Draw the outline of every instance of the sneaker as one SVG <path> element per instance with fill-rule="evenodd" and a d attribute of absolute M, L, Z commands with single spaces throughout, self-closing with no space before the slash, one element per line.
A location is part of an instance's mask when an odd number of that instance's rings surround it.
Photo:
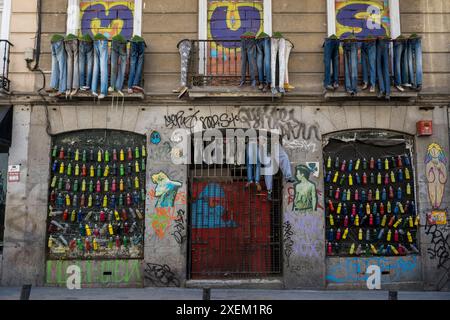
<path fill-rule="evenodd" d="M 83 86 L 79 89 L 82 91 L 87 91 L 91 88 L 88 86 Z"/>
<path fill-rule="evenodd" d="M 94 97 L 98 97 L 98 93 L 93 91 L 92 94 Z"/>
<path fill-rule="evenodd" d="M 259 182 L 256 182 L 256 188 L 259 193 L 262 189 L 262 188 Z"/>
<path fill-rule="evenodd" d="M 186 93 L 188 89 L 187 87 L 184 87 L 180 92 L 179 96 L 178 94 L 178 99 L 181 99 Z"/>
<path fill-rule="evenodd" d="M 259 90 L 263 90 L 264 88 L 264 86 L 261 82 L 258 87 Z"/>
<path fill-rule="evenodd" d="M 324 88 L 327 90 L 334 91 L 335 89 L 333 86 L 329 85 L 328 85 Z"/>
<path fill-rule="evenodd" d="M 400 85 L 398 85 L 394 87 L 396 88 L 396 89 L 401 92 L 404 92 L 404 87 L 403 89 Z"/>
<path fill-rule="evenodd" d="M 408 88 L 412 87 L 412 85 L 408 83 L 404 83 L 406 84 L 402 84 L 402 87 L 410 87 Z"/>
<path fill-rule="evenodd" d="M 134 89 L 140 92 L 144 93 L 144 89 L 142 87 L 135 85 L 137 86 L 132 86 L 132 89 Z"/>
<path fill-rule="evenodd" d="M 375 87 L 373 86 L 371 86 L 369 90 L 371 92 L 369 93 L 374 93 L 375 91 Z"/>
<path fill-rule="evenodd" d="M 127 92 L 129 93 L 127 94 L 133 94 L 134 92 L 132 88 L 128 88 Z"/>
<path fill-rule="evenodd" d="M 256 87 L 256 81 L 255 80 L 251 82 L 251 87 L 257 88 Z"/>
<path fill-rule="evenodd" d="M 272 87 L 271 90 L 272 95 L 274 95 L 278 94 L 278 92 L 276 88 L 274 87 Z"/>
<path fill-rule="evenodd" d="M 285 83 L 284 85 L 284 89 L 287 91 L 289 91 L 294 89 L 296 88 L 288 83 Z"/>
<path fill-rule="evenodd" d="M 367 83 L 363 83 L 362 90 L 366 90 L 368 88 L 368 84 Z"/>
<path fill-rule="evenodd" d="M 280 87 L 279 90 L 279 91 L 281 94 L 285 94 L 286 92 L 284 88 Z"/>
<path fill-rule="evenodd" d="M 241 81 L 239 85 L 239 87 L 243 87 L 245 85 L 245 81 Z"/>
<path fill-rule="evenodd" d="M 270 88 L 269 85 L 264 85 L 262 91 L 264 93 L 266 93 L 269 89 Z"/>
<path fill-rule="evenodd" d="M 183 89 L 185 87 L 181 86 L 178 88 L 171 91 L 174 93 L 180 93 Z"/>
<path fill-rule="evenodd" d="M 108 92 L 114 92 L 115 91 L 113 87 L 108 87 Z"/>
<path fill-rule="evenodd" d="M 333 86 L 334 89 L 338 89 L 339 88 L 339 84 L 338 83 L 334 83 Z"/>
<path fill-rule="evenodd" d="M 104 94 L 100 94 L 98 97 L 99 101 L 101 99 L 104 99 L 106 96 Z"/>
<path fill-rule="evenodd" d="M 117 90 L 117 93 L 122 97 L 124 97 L 124 93 L 120 90 Z"/>
<path fill-rule="evenodd" d="M 267 197 L 268 201 L 272 201 L 273 200 L 272 195 L 272 191 L 268 191 Z"/>
<path fill-rule="evenodd" d="M 73 89 L 70 94 L 71 97 L 77 94 L 78 93 L 78 89 Z"/>

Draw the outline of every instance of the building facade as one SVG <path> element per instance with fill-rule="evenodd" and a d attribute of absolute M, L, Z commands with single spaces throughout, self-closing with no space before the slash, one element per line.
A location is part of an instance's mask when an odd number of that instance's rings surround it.
<path fill-rule="evenodd" d="M 367 269 L 372 264 L 380 267 L 382 288 L 425 290 L 448 290 L 450 264 L 448 232 L 449 174 L 449 106 L 450 88 L 449 3 L 443 0 L 423 1 L 296 1 L 292 0 L 218 1 L 195 0 L 183 1 L 136 0 L 124 1 L 4 1 L 9 22 L 2 21 L 2 36 L 12 44 L 6 55 L 10 85 L 1 96 L 2 131 L 11 122 L 11 137 L 2 141 L 0 204 L 4 206 L 4 226 L 0 273 L 2 286 L 23 284 L 65 286 L 70 264 L 82 268 L 82 286 L 170 286 L 193 287 L 230 285 L 261 288 L 366 289 Z M 142 86 L 145 92 L 110 93 L 100 101 L 86 92 L 57 96 L 44 92 L 52 83 L 52 37 L 56 34 L 100 34 L 111 38 L 119 33 L 129 40 L 136 34 L 146 41 Z M 339 53 L 339 90 L 324 90 L 324 40 L 334 34 L 344 39 L 349 33 L 363 40 L 378 33 L 394 38 L 419 34 L 422 45 L 423 82 L 420 91 L 406 87 L 400 92 L 392 84 L 390 100 L 362 89 L 360 77 L 356 96 L 344 91 L 344 55 Z M 253 129 L 258 133 L 278 134 L 289 161 L 292 178 L 287 181 L 281 171 L 272 176 L 272 195 L 268 199 L 268 180 L 261 176 L 262 190 L 247 185 L 249 164 L 246 159 L 218 164 L 198 163 L 174 164 L 195 148 L 195 133 L 225 134 L 232 129 Z M 246 30 L 271 36 L 278 32 L 293 45 L 288 62 L 288 83 L 293 87 L 286 94 L 259 91 L 248 86 L 238 88 L 242 54 L 238 39 Z M 191 40 L 190 60 L 186 68 L 188 92 L 179 96 L 171 91 L 180 87 L 181 41 Z"/>

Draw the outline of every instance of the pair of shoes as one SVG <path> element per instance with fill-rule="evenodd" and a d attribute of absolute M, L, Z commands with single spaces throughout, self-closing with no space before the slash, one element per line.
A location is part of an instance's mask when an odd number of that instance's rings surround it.
<path fill-rule="evenodd" d="M 108 92 L 113 92 L 116 90 L 114 88 L 110 86 L 109 88 L 108 86 Z"/>
<path fill-rule="evenodd" d="M 373 86 L 371 86 L 369 90 L 370 93 L 374 93 L 375 91 L 375 87 Z"/>
<path fill-rule="evenodd" d="M 398 91 L 403 92 L 404 92 L 404 87 L 403 89 L 400 85 L 396 85 L 398 86 L 395 86 Z"/>
<path fill-rule="evenodd" d="M 101 93 L 98 97 L 99 100 L 103 99 L 107 96 L 103 94 L 102 94 Z"/>
<path fill-rule="evenodd" d="M 122 97 L 124 97 L 124 94 L 121 90 L 117 90 L 118 94 Z"/>
<path fill-rule="evenodd" d="M 91 88 L 88 86 L 81 86 L 80 90 L 83 91 L 87 91 Z"/>
<path fill-rule="evenodd" d="M 362 90 L 366 90 L 368 88 L 368 84 L 367 83 L 363 83 Z"/>
<path fill-rule="evenodd" d="M 268 201 L 272 201 L 273 200 L 272 196 L 272 192 L 273 191 L 269 190 L 267 196 Z"/>
<path fill-rule="evenodd" d="M 70 93 L 70 97 L 71 97 L 75 96 L 78 92 L 79 89 L 73 89 Z"/>
<path fill-rule="evenodd" d="M 330 85 L 328 85 L 326 86 L 325 87 L 326 90 L 334 91 L 336 89 L 332 86 Z"/>

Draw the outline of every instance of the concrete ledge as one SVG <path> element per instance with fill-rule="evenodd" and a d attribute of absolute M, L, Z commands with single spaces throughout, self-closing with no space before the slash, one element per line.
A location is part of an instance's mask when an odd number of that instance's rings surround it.
<path fill-rule="evenodd" d="M 99 101 L 98 97 L 95 97 L 91 92 L 87 91 L 79 91 L 78 93 L 72 96 L 67 96 L 63 95 L 56 98 L 53 93 L 48 96 L 59 100 L 70 101 L 79 101 L 94 100 Z M 112 99 L 116 100 L 120 100 L 124 99 L 125 101 L 134 100 L 145 100 L 145 93 L 134 93 L 130 94 L 125 91 L 123 97 L 116 92 L 109 93 L 105 98 L 100 101 L 111 101 Z"/>
<path fill-rule="evenodd" d="M 188 280 L 184 283 L 186 288 L 230 288 L 253 289 L 283 289 L 284 285 L 282 279 L 278 278 L 271 279 L 265 278 L 267 279 L 251 279 L 229 280 Z"/>
<path fill-rule="evenodd" d="M 324 97 L 326 100 L 341 99 L 373 99 L 385 101 L 384 95 L 378 99 L 377 93 L 370 93 L 368 90 L 364 91 L 358 91 L 357 95 L 352 96 L 343 90 L 336 91 L 324 91 Z M 414 91 L 407 89 L 403 92 L 399 92 L 395 89 L 391 93 L 390 98 L 393 99 L 399 99 L 397 100 L 403 99 L 407 100 L 412 99 L 417 99 L 418 93 Z"/>
<path fill-rule="evenodd" d="M 258 89 L 247 86 L 241 88 L 237 86 L 206 86 L 204 87 L 194 87 L 188 90 L 188 94 L 190 99 L 206 98 L 259 98 L 274 99 L 284 97 L 280 92 L 274 95 L 269 91 L 264 93 Z"/>

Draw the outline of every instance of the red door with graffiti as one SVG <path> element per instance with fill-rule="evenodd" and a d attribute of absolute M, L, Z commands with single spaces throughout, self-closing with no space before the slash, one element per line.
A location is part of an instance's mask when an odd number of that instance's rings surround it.
<path fill-rule="evenodd" d="M 279 200 L 275 198 L 271 201 L 267 201 L 267 192 L 245 187 L 246 181 L 235 177 L 228 177 L 227 182 L 222 178 L 192 178 L 191 183 L 190 206 L 191 275 L 192 279 L 262 277 L 281 272 L 279 254 L 280 249 L 279 232 L 279 217 L 274 212 Z"/>

